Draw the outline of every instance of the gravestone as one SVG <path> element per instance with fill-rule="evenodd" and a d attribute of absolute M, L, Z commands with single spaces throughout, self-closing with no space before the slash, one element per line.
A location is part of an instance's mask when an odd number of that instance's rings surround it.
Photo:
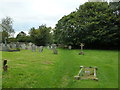
<path fill-rule="evenodd" d="M 2 44 L 2 51 L 8 51 L 10 49 L 4 44 Z"/>
<path fill-rule="evenodd" d="M 16 50 L 16 44 L 14 43 L 12 45 L 14 50 L 15 48 Z"/>
<path fill-rule="evenodd" d="M 56 48 L 54 48 L 53 51 L 54 54 L 58 54 L 58 52 Z"/>
<path fill-rule="evenodd" d="M 1 47 L 1 51 L 8 51 L 9 49 L 7 45 L 7 43 L 6 39 L 7 39 L 6 37 L 4 42 L 6 43 L 4 45 L 2 42 Z"/>
<path fill-rule="evenodd" d="M 77 75 L 73 77 L 77 80 L 82 79 L 90 79 L 98 81 L 97 74 L 96 76 L 97 72 L 96 74 L 97 68 L 98 67 L 90 67 L 92 66 L 88 67 L 80 66 L 80 69 Z"/>
<path fill-rule="evenodd" d="M 69 47 L 68 45 L 68 49 L 71 50 L 72 48 L 71 44 Z"/>
<path fill-rule="evenodd" d="M 84 55 L 83 48 L 84 44 L 82 42 L 81 44 L 80 47 L 81 45 L 81 50 L 79 54 L 80 55 Z"/>
<path fill-rule="evenodd" d="M 21 44 L 21 48 L 23 49 L 26 49 L 26 44 Z"/>
<path fill-rule="evenodd" d="M 52 49 L 54 54 L 58 54 L 58 52 L 56 48 L 57 48 L 56 44 L 52 44 Z"/>
<path fill-rule="evenodd" d="M 56 44 L 52 44 L 52 49 L 56 48 L 57 47 Z"/>
<path fill-rule="evenodd" d="M 16 44 L 16 48 L 19 49 L 20 47 L 20 43 L 18 41 Z"/>
<path fill-rule="evenodd" d="M 28 49 L 31 50 L 32 48 L 32 43 L 28 43 Z"/>
<path fill-rule="evenodd" d="M 36 47 L 33 43 L 32 48 L 32 52 L 35 52 L 36 51 Z"/>
<path fill-rule="evenodd" d="M 40 46 L 39 48 L 39 52 L 42 52 L 43 50 L 43 46 Z"/>

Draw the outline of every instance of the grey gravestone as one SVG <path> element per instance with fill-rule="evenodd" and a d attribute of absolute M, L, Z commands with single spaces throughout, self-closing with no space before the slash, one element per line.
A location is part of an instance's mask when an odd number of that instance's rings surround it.
<path fill-rule="evenodd" d="M 22 49 L 26 49 L 26 45 L 25 44 L 21 44 L 21 47 Z"/>
<path fill-rule="evenodd" d="M 56 44 L 52 44 L 52 49 L 56 48 L 57 47 Z"/>
<path fill-rule="evenodd" d="M 72 48 L 72 46 L 68 46 L 68 49 L 71 50 Z"/>
<path fill-rule="evenodd" d="M 13 49 L 16 49 L 16 44 L 14 42 L 12 46 L 13 46 Z"/>
<path fill-rule="evenodd" d="M 16 48 L 20 48 L 20 43 L 18 41 L 16 44 Z"/>
<path fill-rule="evenodd" d="M 39 48 L 39 52 L 42 52 L 43 50 L 43 46 L 40 46 Z"/>
<path fill-rule="evenodd" d="M 81 44 L 80 47 L 81 45 L 81 50 L 79 54 L 80 55 L 84 55 L 83 48 L 84 44 L 82 42 Z"/>
<path fill-rule="evenodd" d="M 2 46 L 2 51 L 8 51 L 9 50 L 7 46 L 4 44 Z"/>
<path fill-rule="evenodd" d="M 58 52 L 56 48 L 54 48 L 53 51 L 54 54 L 58 54 Z"/>
<path fill-rule="evenodd" d="M 36 51 L 36 47 L 33 43 L 32 48 L 32 52 L 35 52 Z"/>
<path fill-rule="evenodd" d="M 58 54 L 58 52 L 56 48 L 57 48 L 56 44 L 52 44 L 52 49 L 54 54 Z"/>
<path fill-rule="evenodd" d="M 32 43 L 28 43 L 28 49 L 31 50 L 32 48 Z"/>
<path fill-rule="evenodd" d="M 8 51 L 9 49 L 7 45 L 7 40 L 6 39 L 8 38 L 5 38 L 5 44 L 1 44 L 1 51 Z"/>

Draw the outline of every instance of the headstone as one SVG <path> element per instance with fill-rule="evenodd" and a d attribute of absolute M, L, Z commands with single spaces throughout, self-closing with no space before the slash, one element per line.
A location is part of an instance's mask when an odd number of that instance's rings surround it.
<path fill-rule="evenodd" d="M 28 49 L 31 50 L 32 48 L 32 43 L 28 43 Z"/>
<path fill-rule="evenodd" d="M 71 50 L 72 48 L 72 46 L 68 46 L 68 49 Z"/>
<path fill-rule="evenodd" d="M 58 52 L 56 48 L 54 48 L 53 51 L 54 54 L 58 54 Z"/>
<path fill-rule="evenodd" d="M 20 48 L 20 43 L 18 42 L 17 41 L 16 46 L 17 49 Z"/>
<path fill-rule="evenodd" d="M 52 44 L 51 47 L 52 45 L 52 49 L 57 48 L 56 44 Z"/>
<path fill-rule="evenodd" d="M 21 47 L 22 49 L 26 49 L 26 45 L 25 44 L 21 44 Z"/>
<path fill-rule="evenodd" d="M 43 50 L 43 46 L 40 46 L 39 48 L 39 52 L 42 52 Z"/>
<path fill-rule="evenodd" d="M 64 48 L 67 48 L 69 46 L 65 45 L 64 44 Z"/>
<path fill-rule="evenodd" d="M 36 47 L 33 43 L 32 48 L 32 52 L 35 52 L 36 51 Z"/>
<path fill-rule="evenodd" d="M 12 45 L 14 50 L 15 48 L 16 50 L 16 44 L 14 43 Z"/>
<path fill-rule="evenodd" d="M 6 73 L 8 66 L 7 65 L 7 61 L 6 58 L 3 62 L 3 69 Z"/>
<path fill-rule="evenodd" d="M 54 54 L 58 54 L 58 52 L 56 48 L 57 48 L 56 44 L 52 44 L 51 47 L 52 45 L 52 49 Z"/>
<path fill-rule="evenodd" d="M 2 46 L 2 51 L 8 51 L 9 50 L 7 46 L 4 44 Z"/>
<path fill-rule="evenodd" d="M 80 47 L 81 45 L 81 50 L 79 54 L 80 55 L 84 55 L 83 48 L 84 44 L 82 42 L 81 44 Z"/>

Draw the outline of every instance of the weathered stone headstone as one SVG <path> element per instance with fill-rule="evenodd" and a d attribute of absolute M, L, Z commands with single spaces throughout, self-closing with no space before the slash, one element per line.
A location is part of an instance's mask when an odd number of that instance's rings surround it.
<path fill-rule="evenodd" d="M 54 48 L 53 51 L 54 54 L 58 54 L 58 52 L 56 48 Z"/>
<path fill-rule="evenodd" d="M 80 55 L 84 55 L 83 48 L 84 44 L 82 42 L 81 44 L 80 47 L 81 45 L 81 50 L 79 54 Z"/>
<path fill-rule="evenodd" d="M 35 52 L 36 51 L 36 47 L 33 43 L 32 48 L 32 52 Z"/>
<path fill-rule="evenodd" d="M 52 44 L 51 47 L 52 45 L 52 49 L 57 48 L 56 44 Z"/>
<path fill-rule="evenodd" d="M 28 49 L 31 50 L 32 48 L 32 43 L 28 43 Z"/>
<path fill-rule="evenodd" d="M 20 43 L 18 42 L 17 41 L 16 46 L 17 49 L 20 48 Z"/>
<path fill-rule="evenodd" d="M 7 46 L 4 44 L 2 46 L 2 51 L 8 51 L 9 50 Z"/>
<path fill-rule="evenodd" d="M 21 47 L 22 49 L 26 49 L 26 45 L 25 44 L 21 44 Z"/>
<path fill-rule="evenodd" d="M 14 50 L 15 48 L 16 50 L 16 44 L 14 43 L 12 45 Z"/>
<path fill-rule="evenodd" d="M 43 46 L 40 46 L 39 48 L 39 52 L 42 52 L 43 50 Z"/>
<path fill-rule="evenodd" d="M 57 48 L 56 44 L 52 44 L 52 49 L 54 54 L 58 54 L 58 52 L 56 48 Z"/>
<path fill-rule="evenodd" d="M 5 42 L 4 40 L 5 44 L 2 43 L 0 47 L 0 50 L 3 51 L 8 51 L 9 49 L 7 45 L 7 40 L 6 39 L 8 38 L 5 38 Z"/>
<path fill-rule="evenodd" d="M 69 47 L 68 45 L 68 49 L 71 50 L 72 48 L 71 44 Z"/>

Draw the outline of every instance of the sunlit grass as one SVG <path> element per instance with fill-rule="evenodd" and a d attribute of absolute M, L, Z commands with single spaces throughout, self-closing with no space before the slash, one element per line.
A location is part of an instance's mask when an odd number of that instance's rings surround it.
<path fill-rule="evenodd" d="M 58 55 L 54 55 L 52 51 L 53 50 L 45 49 L 44 49 L 42 53 L 38 52 L 33 52 L 30 50 L 23 50 L 19 52 L 3 52 L 2 58 L 8 60 L 8 72 L 3 72 L 3 88 L 64 88 L 62 87 L 67 88 L 117 88 L 118 86 L 118 53 L 117 51 L 97 50 L 84 50 L 85 54 L 86 55 L 78 55 L 79 51 L 80 50 L 74 50 L 58 49 Z M 75 81 L 74 76 L 78 74 L 79 68 L 80 65 L 87 66 L 96 66 L 98 67 L 97 76 L 99 79 L 99 81 L 89 80 L 76 80 Z"/>

